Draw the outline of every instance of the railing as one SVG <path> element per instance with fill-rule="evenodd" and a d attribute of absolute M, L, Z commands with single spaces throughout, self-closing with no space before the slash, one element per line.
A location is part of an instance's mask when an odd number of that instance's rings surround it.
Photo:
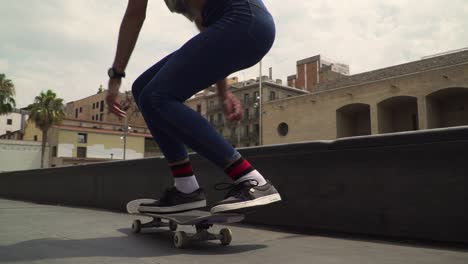
<path fill-rule="evenodd" d="M 222 105 L 220 104 L 216 104 L 212 105 L 208 105 L 207 108 L 207 113 L 216 112 L 222 110 Z"/>

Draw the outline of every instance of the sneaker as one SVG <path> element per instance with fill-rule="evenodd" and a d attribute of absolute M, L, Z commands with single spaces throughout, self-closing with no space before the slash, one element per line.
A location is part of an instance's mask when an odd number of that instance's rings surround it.
<path fill-rule="evenodd" d="M 261 206 L 276 202 L 281 201 L 281 196 L 274 187 L 268 180 L 264 186 L 258 186 L 258 182 L 254 180 L 249 180 L 236 184 L 223 183 L 216 186 L 216 190 L 230 189 L 226 195 L 225 199 L 215 204 L 211 209 L 211 213 L 219 213 L 231 211 L 235 211 L 246 208 L 250 208 L 258 206 Z M 217 188 L 223 184 L 227 184 L 230 186 L 227 188 Z"/>
<path fill-rule="evenodd" d="M 186 194 L 179 191 L 174 187 L 173 187 L 166 190 L 159 200 L 152 203 L 143 203 L 138 207 L 138 211 L 144 213 L 176 213 L 183 212 L 206 207 L 206 199 L 201 188 L 189 194 Z"/>

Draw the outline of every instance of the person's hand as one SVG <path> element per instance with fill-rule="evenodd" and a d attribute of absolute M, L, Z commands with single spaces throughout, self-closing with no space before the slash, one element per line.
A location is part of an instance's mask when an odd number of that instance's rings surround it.
<path fill-rule="evenodd" d="M 241 120 L 243 115 L 242 111 L 242 107 L 240 102 L 231 92 L 227 92 L 226 94 L 222 96 L 221 100 L 222 100 L 224 112 L 227 120 L 230 121 L 237 121 Z"/>
<path fill-rule="evenodd" d="M 108 89 L 106 97 L 106 102 L 108 106 L 109 112 L 114 114 L 119 117 L 125 117 L 126 113 L 122 110 L 122 106 L 118 103 L 119 89 L 121 85 L 121 79 L 110 79 L 108 85 Z"/>

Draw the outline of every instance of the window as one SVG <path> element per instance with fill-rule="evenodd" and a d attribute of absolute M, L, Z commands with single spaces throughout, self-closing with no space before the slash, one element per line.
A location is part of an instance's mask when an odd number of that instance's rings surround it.
<path fill-rule="evenodd" d="M 260 134 L 260 128 L 259 124 L 255 124 L 255 134 L 258 135 Z"/>
<path fill-rule="evenodd" d="M 78 112 L 82 113 L 82 107 L 79 108 L 80 111 Z"/>
<path fill-rule="evenodd" d="M 217 115 L 217 119 L 218 123 L 220 123 L 221 124 L 223 120 L 222 113 L 218 113 Z"/>
<path fill-rule="evenodd" d="M 288 98 L 293 96 L 291 95 L 287 95 Z"/>
<path fill-rule="evenodd" d="M 78 147 L 77 150 L 77 157 L 80 158 L 86 158 L 87 152 L 87 148 L 85 147 Z"/>
<path fill-rule="evenodd" d="M 75 118 L 78 118 L 78 109 L 75 109 Z"/>
<path fill-rule="evenodd" d="M 231 128 L 231 135 L 233 138 L 236 134 L 236 128 Z"/>
<path fill-rule="evenodd" d="M 87 134 L 85 133 L 78 133 L 78 143 L 87 143 Z"/>
<path fill-rule="evenodd" d="M 7 119 L 7 125 L 12 125 L 13 122 L 12 121 L 14 120 L 10 119 Z"/>
<path fill-rule="evenodd" d="M 249 134 L 250 130 L 249 132 L 249 126 L 245 126 L 245 136 L 249 136 L 250 132 Z"/>
<path fill-rule="evenodd" d="M 100 121 L 103 121 L 103 116 L 105 115 L 101 113 L 100 116 Z"/>
<path fill-rule="evenodd" d="M 279 124 L 277 130 L 279 135 L 282 136 L 286 136 L 288 134 L 289 130 L 288 124 L 287 124 L 283 122 L 284 123 Z"/>
<path fill-rule="evenodd" d="M 270 94 L 270 101 L 272 101 L 276 99 L 276 93 L 273 91 L 271 91 Z"/>
<path fill-rule="evenodd" d="M 197 112 L 200 113 L 201 113 L 201 106 L 202 108 L 201 104 L 197 104 Z"/>
<path fill-rule="evenodd" d="M 95 107 L 95 103 L 92 104 L 92 109 L 93 109 L 97 108 Z"/>
<path fill-rule="evenodd" d="M 246 104 L 249 100 L 250 96 L 249 94 L 244 94 L 244 101 Z"/>
<path fill-rule="evenodd" d="M 93 122 L 95 119 L 94 114 L 92 117 Z"/>
<path fill-rule="evenodd" d="M 57 157 L 57 146 L 53 146 L 52 149 L 52 157 Z"/>
<path fill-rule="evenodd" d="M 209 122 L 212 123 L 214 122 L 214 117 L 215 116 L 211 115 L 209 117 Z"/>
<path fill-rule="evenodd" d="M 100 112 L 104 112 L 104 102 L 102 99 L 100 106 Z"/>
<path fill-rule="evenodd" d="M 99 102 L 96 103 L 96 108 L 99 108 Z"/>
<path fill-rule="evenodd" d="M 249 119 L 249 108 L 246 108 L 244 114 L 244 118 L 245 120 Z"/>
<path fill-rule="evenodd" d="M 34 141 L 38 141 L 38 136 L 36 135 L 34 135 Z"/>
<path fill-rule="evenodd" d="M 95 116 L 95 120 L 98 121 L 99 117 L 99 115 L 97 113 Z"/>
<path fill-rule="evenodd" d="M 256 102 L 257 101 L 259 100 L 259 92 L 257 91 L 258 92 L 254 92 L 254 96 Z"/>

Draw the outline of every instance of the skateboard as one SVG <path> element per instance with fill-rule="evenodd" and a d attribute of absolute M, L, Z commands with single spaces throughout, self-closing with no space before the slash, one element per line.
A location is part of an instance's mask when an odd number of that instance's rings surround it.
<path fill-rule="evenodd" d="M 143 223 L 139 220 L 134 220 L 131 228 L 134 233 L 140 233 L 143 229 L 164 227 L 168 227 L 170 231 L 174 232 L 173 239 L 174 246 L 177 248 L 184 248 L 190 245 L 191 242 L 197 242 L 213 240 L 219 240 L 222 245 L 226 246 L 230 244 L 232 240 L 232 231 L 228 228 L 222 228 L 218 234 L 210 233 L 209 230 L 214 224 L 236 223 L 245 220 L 245 215 L 237 213 L 223 213 L 211 214 L 210 212 L 195 210 L 185 212 L 168 214 L 150 213 L 143 213 L 138 211 L 138 208 L 141 203 L 150 203 L 156 201 L 151 199 L 139 199 L 131 201 L 127 205 L 127 213 L 135 215 L 144 216 L 153 218 L 150 222 Z M 177 231 L 178 225 L 190 225 L 196 227 L 196 233 L 187 233 L 183 231 Z"/>

